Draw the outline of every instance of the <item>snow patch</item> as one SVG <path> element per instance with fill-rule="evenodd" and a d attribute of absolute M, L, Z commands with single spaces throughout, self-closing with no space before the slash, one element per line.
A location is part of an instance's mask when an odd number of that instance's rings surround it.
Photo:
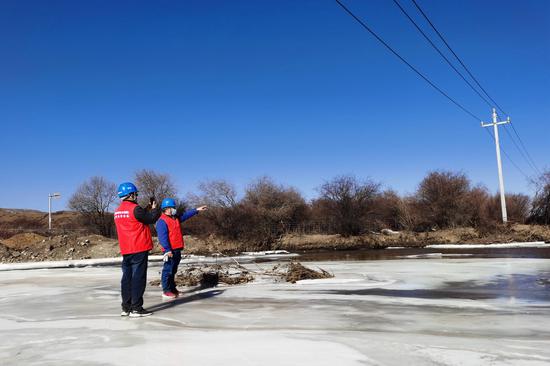
<path fill-rule="evenodd" d="M 550 248 L 550 243 L 546 243 L 542 241 L 537 241 L 535 242 L 524 242 L 508 243 L 486 244 L 440 244 L 428 245 L 423 248 L 451 249 L 461 249 L 484 248 Z"/>
<path fill-rule="evenodd" d="M 122 257 L 104 258 L 78 260 L 56 261 L 28 262 L 18 263 L 0 264 L 0 271 L 43 269 L 74 268 L 96 266 L 112 266 L 119 265 L 122 261 Z M 231 257 L 212 257 L 188 255 L 183 258 L 180 263 L 183 265 L 208 264 L 215 264 L 234 263 L 236 260 L 240 263 L 250 263 L 259 258 L 263 260 L 281 260 L 287 258 L 294 258 L 299 256 L 299 254 L 291 253 L 284 251 L 271 251 L 274 252 L 283 252 L 285 253 L 253 252 L 249 254 Z M 149 263 L 162 262 L 164 256 L 158 255 L 149 255 Z"/>

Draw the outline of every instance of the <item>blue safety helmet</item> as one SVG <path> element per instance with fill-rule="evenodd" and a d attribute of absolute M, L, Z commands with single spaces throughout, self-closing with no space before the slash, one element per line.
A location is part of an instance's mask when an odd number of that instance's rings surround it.
<path fill-rule="evenodd" d="M 138 191 L 137 187 L 132 183 L 130 182 L 124 182 L 119 185 L 117 194 L 119 198 L 122 198 Z"/>
<path fill-rule="evenodd" d="M 170 208 L 176 208 L 176 202 L 174 199 L 170 198 L 166 198 L 162 201 L 161 205 L 161 209 Z"/>

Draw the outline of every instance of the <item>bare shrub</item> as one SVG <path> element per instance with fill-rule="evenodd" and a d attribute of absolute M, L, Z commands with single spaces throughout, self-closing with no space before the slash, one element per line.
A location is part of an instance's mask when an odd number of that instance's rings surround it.
<path fill-rule="evenodd" d="M 208 210 L 189 222 L 188 226 L 188 232 L 200 236 L 206 236 L 212 234 L 217 234 L 227 238 L 236 239 L 240 236 L 236 228 L 240 224 L 236 221 L 240 215 L 237 211 L 238 203 L 236 189 L 234 185 L 224 180 L 211 180 L 202 182 L 198 186 L 198 194 L 188 194 L 188 200 L 192 206 L 208 205 Z"/>
<path fill-rule="evenodd" d="M 525 223 L 529 214 L 530 204 L 530 199 L 527 195 L 521 194 L 506 194 L 505 196 L 508 221 L 516 223 Z M 499 192 L 488 199 L 487 210 L 488 217 L 496 223 L 502 223 L 502 212 Z"/>
<path fill-rule="evenodd" d="M 286 231 L 288 227 L 302 222 L 306 219 L 307 211 L 307 204 L 299 192 L 294 188 L 277 184 L 270 178 L 266 177 L 262 177 L 251 183 L 245 191 L 245 195 L 238 208 L 244 217 L 244 222 L 249 223 L 249 239 L 257 242 L 262 245 L 267 246 L 273 243 Z"/>
<path fill-rule="evenodd" d="M 377 230 L 385 228 L 389 228 L 395 230 L 408 230 L 413 228 L 415 222 L 411 207 L 409 197 L 402 198 L 394 191 L 390 189 L 383 192 L 375 197 L 373 201 L 373 209 L 375 213 L 376 225 L 375 224 Z"/>
<path fill-rule="evenodd" d="M 550 225 L 550 170 L 547 170 L 540 175 L 534 182 L 536 190 L 528 220 L 529 223 L 532 223 L 544 225 Z"/>
<path fill-rule="evenodd" d="M 458 206 L 463 212 L 463 219 L 459 222 L 455 223 L 464 226 L 470 226 L 476 228 L 483 228 L 487 229 L 493 226 L 494 223 L 489 211 L 490 195 L 486 187 L 482 186 L 476 186 L 466 192 L 462 198 L 461 202 Z"/>
<path fill-rule="evenodd" d="M 414 197 L 407 196 L 400 199 L 399 205 L 399 221 L 402 229 L 407 230 L 414 230 L 418 227 L 419 219 L 417 213 L 416 201 Z"/>
<path fill-rule="evenodd" d="M 91 224 L 99 234 L 106 236 L 111 236 L 113 232 L 113 224 L 112 214 L 109 210 L 116 199 L 116 185 L 99 176 L 94 176 L 80 185 L 69 200 L 69 207 L 82 215 L 86 222 Z"/>
<path fill-rule="evenodd" d="M 360 181 L 355 177 L 350 175 L 339 176 L 324 184 L 320 188 L 320 197 L 315 204 L 320 206 L 319 210 L 329 217 L 325 219 L 334 223 L 337 232 L 344 236 L 358 235 L 367 231 L 375 225 L 375 220 L 373 219 L 374 201 L 378 195 L 380 190 L 380 184 L 370 180 Z"/>
<path fill-rule="evenodd" d="M 417 209 L 422 228 L 439 227 L 439 228 L 454 227 L 462 225 L 468 222 L 469 216 L 468 212 L 469 208 L 466 202 L 470 189 L 470 182 L 465 174 L 445 171 L 435 171 L 429 173 L 421 182 L 415 196 Z"/>
<path fill-rule="evenodd" d="M 210 208 L 199 219 L 194 221 L 192 231 L 199 228 L 203 230 L 203 234 L 211 233 L 229 240 L 245 243 L 249 249 L 269 249 L 290 226 L 303 222 L 307 213 L 307 204 L 298 191 L 293 188 L 276 184 L 270 178 L 262 177 L 253 182 L 246 188 L 244 197 L 239 201 L 234 186 L 226 181 L 218 180 L 210 181 L 199 184 L 199 194 L 190 195 L 189 201 L 195 204 L 207 204 Z"/>

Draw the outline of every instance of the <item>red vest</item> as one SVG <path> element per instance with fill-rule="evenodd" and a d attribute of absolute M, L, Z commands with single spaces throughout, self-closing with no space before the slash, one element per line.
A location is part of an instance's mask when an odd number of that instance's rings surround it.
<path fill-rule="evenodd" d="M 164 221 L 167 224 L 170 245 L 171 249 L 175 250 L 176 249 L 180 249 L 184 248 L 184 243 L 183 236 L 179 219 L 179 217 L 174 217 L 168 216 L 163 213 L 160 219 Z"/>
<path fill-rule="evenodd" d="M 152 236 L 149 226 L 138 221 L 134 215 L 134 210 L 137 205 L 136 203 L 124 200 L 114 213 L 114 220 L 116 225 L 121 255 L 150 251 L 153 247 Z"/>

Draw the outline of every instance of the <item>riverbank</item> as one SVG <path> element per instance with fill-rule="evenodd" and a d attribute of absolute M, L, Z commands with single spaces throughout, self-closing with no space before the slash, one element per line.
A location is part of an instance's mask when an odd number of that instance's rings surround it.
<path fill-rule="evenodd" d="M 412 248 L 420 248 L 428 245 L 439 244 L 485 244 L 523 242 L 550 242 L 550 227 L 546 226 L 514 224 L 507 227 L 502 227 L 492 232 L 482 232 L 473 228 L 458 228 L 432 231 L 420 233 L 407 231 L 396 232 L 390 230 L 359 236 L 344 237 L 340 235 L 314 234 L 287 234 L 269 248 L 263 249 L 295 251 L 345 250 L 380 249 L 396 246 Z M 207 238 L 189 237 L 186 242 L 188 251 L 195 254 L 200 254 L 216 252 L 232 252 L 245 251 L 250 249 L 247 244 L 232 242 L 213 237 Z"/>
<path fill-rule="evenodd" d="M 518 224 L 500 228 L 492 232 L 481 232 L 473 228 L 457 228 L 420 233 L 387 231 L 354 237 L 345 237 L 338 235 L 306 234 L 287 234 L 268 247 L 259 247 L 253 243 L 234 242 L 211 236 L 204 238 L 185 235 L 186 254 L 207 255 L 218 253 L 232 255 L 243 252 L 261 250 L 286 250 L 290 252 L 347 251 L 370 249 L 382 249 L 390 247 L 420 248 L 435 244 L 480 244 L 526 242 L 550 242 L 550 227 Z M 79 236 L 73 233 L 49 237 L 33 233 L 22 233 L 0 241 L 0 263 L 43 261 L 74 260 L 119 257 L 118 242 L 114 239 L 96 235 Z M 161 254 L 159 246 L 156 242 L 152 254 Z"/>

